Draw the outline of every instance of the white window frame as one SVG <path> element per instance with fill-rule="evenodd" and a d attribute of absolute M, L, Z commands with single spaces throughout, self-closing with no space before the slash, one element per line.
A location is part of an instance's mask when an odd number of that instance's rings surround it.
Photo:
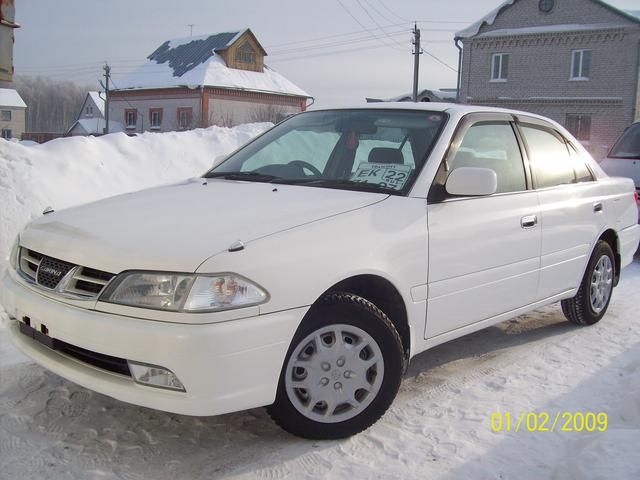
<path fill-rule="evenodd" d="M 590 52 L 591 59 L 590 68 L 591 71 L 593 60 L 593 55 L 591 49 L 575 49 L 571 51 L 571 60 L 569 81 L 589 81 L 591 76 L 583 76 L 584 62 L 584 52 Z M 577 56 L 580 60 L 578 76 L 574 76 L 574 69 Z"/>
<path fill-rule="evenodd" d="M 159 110 L 152 110 L 150 113 L 150 128 L 153 129 L 160 129 L 162 124 L 162 112 Z M 157 123 L 153 121 L 155 120 L 154 119 L 157 115 Z"/>
<path fill-rule="evenodd" d="M 131 110 L 127 110 L 126 115 L 126 123 L 125 127 L 128 129 L 135 128 L 137 127 L 137 117 L 138 115 L 136 111 Z M 131 116 L 134 121 L 133 123 L 130 122 L 130 118 Z"/>
<path fill-rule="evenodd" d="M 496 53 L 492 55 L 490 80 L 490 82 L 502 83 L 507 82 L 508 78 L 508 66 L 506 74 L 504 76 L 503 61 L 504 56 L 508 57 L 511 55 L 508 53 Z M 499 68 L 499 76 L 494 78 L 494 74 L 496 65 L 496 61 L 500 61 Z"/>

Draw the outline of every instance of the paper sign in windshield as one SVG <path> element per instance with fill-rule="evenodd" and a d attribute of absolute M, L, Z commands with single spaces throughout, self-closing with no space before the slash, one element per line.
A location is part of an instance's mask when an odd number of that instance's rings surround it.
<path fill-rule="evenodd" d="M 402 189 L 409 177 L 412 167 L 408 165 L 398 164 L 390 164 L 368 163 L 364 162 L 359 164 L 357 170 L 352 174 L 351 179 L 358 182 L 371 183 L 386 187 L 392 188 L 398 190 Z"/>

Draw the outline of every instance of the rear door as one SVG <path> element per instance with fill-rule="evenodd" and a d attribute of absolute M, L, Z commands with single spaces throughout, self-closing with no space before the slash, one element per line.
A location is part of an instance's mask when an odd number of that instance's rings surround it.
<path fill-rule="evenodd" d="M 539 196 L 542 234 L 541 251 L 540 279 L 537 297 L 540 300 L 562 294 L 578 286 L 595 240 L 606 223 L 605 213 L 606 205 L 599 185 L 581 157 L 566 138 L 552 124 L 533 118 L 519 117 L 518 128 L 521 133 L 531 168 L 534 185 Z"/>
<path fill-rule="evenodd" d="M 473 114 L 465 117 L 459 127 L 429 193 L 428 217 L 429 243 L 428 301 L 426 338 L 431 338 L 493 317 L 529 304 L 535 299 L 537 289 L 541 234 L 538 221 L 539 209 L 537 193 L 530 188 L 531 183 L 515 131 L 512 117 L 505 114 Z M 451 171 L 463 166 L 492 168 L 497 173 L 498 191 L 492 195 L 481 197 L 456 197 L 445 194 L 444 184 Z"/>

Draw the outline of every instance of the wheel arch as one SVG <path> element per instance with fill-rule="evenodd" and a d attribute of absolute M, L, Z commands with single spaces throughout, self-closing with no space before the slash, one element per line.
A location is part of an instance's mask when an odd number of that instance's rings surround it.
<path fill-rule="evenodd" d="M 372 274 L 359 274 L 340 281 L 329 288 L 318 298 L 320 299 L 328 294 L 338 292 L 347 292 L 361 297 L 369 301 L 385 313 L 396 329 L 401 339 L 405 357 L 408 359 L 410 355 L 411 343 L 411 332 L 409 324 L 408 314 L 406 306 L 402 296 L 396 287 L 387 278 Z"/>

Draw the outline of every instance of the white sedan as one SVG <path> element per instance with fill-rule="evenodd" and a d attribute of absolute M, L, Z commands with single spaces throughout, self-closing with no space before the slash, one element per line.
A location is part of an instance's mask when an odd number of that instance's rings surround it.
<path fill-rule="evenodd" d="M 567 319 L 577 325 L 593 325 L 604 316 L 623 268 L 631 262 L 640 238 L 636 192 L 632 180 L 608 177 L 563 127 L 543 117 L 509 110 L 441 104 L 380 103 L 358 108 L 311 111 L 289 118 L 246 145 L 202 177 L 44 215 L 30 223 L 20 235 L 11 254 L 11 267 L 0 277 L 0 299 L 10 316 L 9 333 L 15 345 L 41 365 L 80 385 L 130 403 L 188 415 L 214 415 L 266 405 L 273 419 L 287 431 L 308 438 L 340 438 L 360 432 L 378 420 L 393 401 L 410 358 L 429 348 L 559 300 Z"/>

